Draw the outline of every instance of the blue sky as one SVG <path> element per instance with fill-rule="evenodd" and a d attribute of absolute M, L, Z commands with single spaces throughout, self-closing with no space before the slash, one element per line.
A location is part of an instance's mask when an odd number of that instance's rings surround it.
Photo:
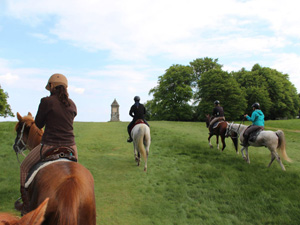
<path fill-rule="evenodd" d="M 8 101 L 14 113 L 19 112 L 23 115 L 30 111 L 35 116 L 41 98 L 50 95 L 45 86 L 52 73 L 63 73 L 69 80 L 69 93 L 79 109 L 75 121 L 87 121 L 104 122 L 110 120 L 111 104 L 116 98 L 120 106 L 120 121 L 131 121 L 128 113 L 135 95 L 141 96 L 141 103 L 153 98 L 148 95 L 149 90 L 157 85 L 158 77 L 164 74 L 166 69 L 175 64 L 187 65 L 195 59 L 205 57 L 218 58 L 224 69 L 230 72 L 239 70 L 243 67 L 250 70 L 254 64 L 258 63 L 262 66 L 273 68 L 289 75 L 290 80 L 300 93 L 300 19 L 297 0 L 215 0 L 211 1 L 193 0 L 113 0 L 109 1 L 99 0 L 0 0 L 0 85 L 9 95 Z M 0 121 L 13 121 L 17 118 L 0 118 Z"/>

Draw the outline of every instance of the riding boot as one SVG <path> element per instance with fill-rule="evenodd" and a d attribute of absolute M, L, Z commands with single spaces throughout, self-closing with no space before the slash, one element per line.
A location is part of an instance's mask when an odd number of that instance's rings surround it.
<path fill-rule="evenodd" d="M 28 189 L 22 186 L 21 187 L 20 191 L 21 193 L 21 198 L 23 203 L 20 202 L 20 197 L 15 203 L 15 209 L 22 212 L 21 213 L 22 216 L 28 213 L 30 209 L 30 205 L 28 193 Z"/>
<path fill-rule="evenodd" d="M 127 139 L 127 143 L 128 141 L 129 143 L 133 141 L 132 137 L 131 136 Z"/>

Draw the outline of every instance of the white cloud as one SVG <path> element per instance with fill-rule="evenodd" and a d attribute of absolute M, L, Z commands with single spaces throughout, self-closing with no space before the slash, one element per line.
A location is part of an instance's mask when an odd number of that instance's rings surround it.
<path fill-rule="evenodd" d="M 293 53 L 294 54 L 280 54 L 276 60 L 272 66 L 271 64 L 271 68 L 274 68 L 283 73 L 289 75 L 289 80 L 294 84 L 297 89 L 298 93 L 300 93 L 300 67 L 299 69 L 300 61 L 300 56 Z"/>
<path fill-rule="evenodd" d="M 14 83 L 19 80 L 19 76 L 11 74 L 12 73 L 6 73 L 8 74 L 0 75 L 1 84 L 2 83 L 6 84 L 10 84 Z"/>
<path fill-rule="evenodd" d="M 47 31 L 63 40 L 67 41 L 78 47 L 86 49 L 90 51 L 109 50 L 113 58 L 132 60 L 140 60 L 152 56 L 164 54 L 170 57 L 174 55 L 183 58 L 190 58 L 190 54 L 197 55 L 202 52 L 206 52 L 211 55 L 218 52 L 232 54 L 239 51 L 260 53 L 275 48 L 283 47 L 286 43 L 286 37 L 300 37 L 300 31 L 298 27 L 300 20 L 297 9 L 291 5 L 297 1 L 268 0 L 264 1 L 256 0 L 242 2 L 237 0 L 223 1 L 209 1 L 189 0 L 185 1 L 157 0 L 149 0 L 143 1 L 133 0 L 123 1 L 119 0 L 109 1 L 62 1 L 54 0 L 50 1 L 44 0 L 37 1 L 29 0 L 11 0 L 8 5 L 11 15 L 26 21 L 31 21 L 35 24 L 46 23 L 49 17 L 54 18 L 54 24 Z M 266 34 L 258 36 L 256 28 L 260 23 L 265 25 L 260 29 Z M 235 35 L 223 39 L 220 44 L 216 39 L 221 36 L 227 36 L 230 31 Z M 42 39 L 48 36 L 39 34 Z"/>

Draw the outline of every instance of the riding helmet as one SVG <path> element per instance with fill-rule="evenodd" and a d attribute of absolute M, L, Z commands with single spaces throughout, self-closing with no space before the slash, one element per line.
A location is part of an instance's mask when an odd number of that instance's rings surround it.
<path fill-rule="evenodd" d="M 139 96 L 135 96 L 134 99 L 135 102 L 139 102 L 140 101 L 140 97 Z"/>
<path fill-rule="evenodd" d="M 217 99 L 214 103 L 214 104 L 219 105 L 220 103 L 219 99 L 218 101 Z"/>
<path fill-rule="evenodd" d="M 257 102 L 253 104 L 252 107 L 254 107 L 256 109 L 260 109 L 260 104 Z"/>
<path fill-rule="evenodd" d="M 53 88 L 54 88 L 60 85 L 63 85 L 66 89 L 68 86 L 68 82 L 67 78 L 62 74 L 56 73 L 52 75 L 49 79 L 47 84 L 45 88 L 50 91 L 52 87 Z"/>

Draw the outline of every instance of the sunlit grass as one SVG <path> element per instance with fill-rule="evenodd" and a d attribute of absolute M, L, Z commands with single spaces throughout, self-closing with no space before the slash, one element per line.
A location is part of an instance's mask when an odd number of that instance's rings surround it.
<path fill-rule="evenodd" d="M 284 120 L 282 121 L 266 121 L 266 127 L 273 130 L 280 129 L 284 130 L 287 141 L 287 153 L 293 161 L 292 163 L 283 162 L 287 170 L 283 172 L 277 162 L 272 163 L 271 168 L 267 168 L 270 158 L 270 152 L 265 148 L 250 148 L 249 152 L 251 161 L 250 165 L 243 161 L 241 154 L 236 155 L 231 139 L 226 139 L 227 146 L 223 152 L 217 150 L 214 136 L 212 140 L 214 148 L 210 149 L 207 141 L 208 131 L 204 123 L 180 122 L 150 121 L 152 142 L 150 148 L 147 174 L 143 171 L 143 162 L 141 167 L 137 167 L 134 160 L 132 144 L 127 143 L 127 123 L 120 122 L 98 123 L 75 123 L 76 140 L 79 153 L 79 162 L 89 169 L 94 175 L 97 206 L 97 224 L 116 225 L 125 224 L 132 225 L 155 224 L 159 225 L 222 224 L 298 224 L 300 220 L 300 197 L 299 193 L 300 179 L 300 156 L 299 149 L 300 143 L 298 130 L 300 126 L 300 120 Z M 15 135 L 13 129 L 15 123 L 0 123 L 0 211 L 7 211 L 14 212 L 13 203 L 19 195 L 19 166 L 12 148 Z"/>

